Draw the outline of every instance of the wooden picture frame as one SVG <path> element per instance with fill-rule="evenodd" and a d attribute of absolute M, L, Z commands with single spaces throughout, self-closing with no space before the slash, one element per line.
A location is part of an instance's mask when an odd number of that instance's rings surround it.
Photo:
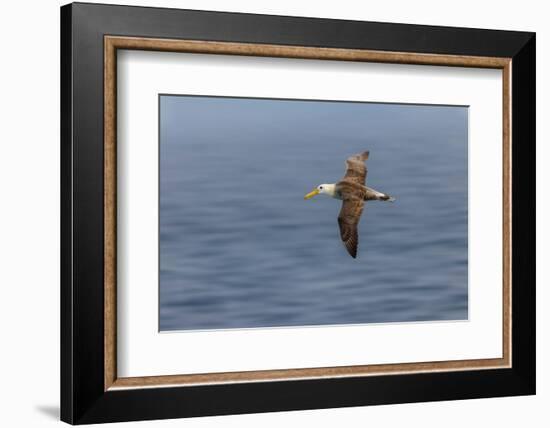
<path fill-rule="evenodd" d="M 62 194 L 61 398 L 62 420 L 73 424 L 240 413 L 528 394 L 535 392 L 535 130 L 535 35 L 529 33 L 376 23 L 87 4 L 76 3 L 61 8 Z M 116 55 L 117 49 L 236 55 L 453 66 L 501 69 L 503 80 L 503 252 L 503 345 L 502 358 L 392 364 L 140 377 L 117 377 L 116 363 Z"/>

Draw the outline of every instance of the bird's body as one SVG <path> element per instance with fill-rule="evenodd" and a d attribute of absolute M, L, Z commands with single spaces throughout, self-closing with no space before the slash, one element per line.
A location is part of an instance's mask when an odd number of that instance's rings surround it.
<path fill-rule="evenodd" d="M 349 157 L 346 161 L 346 172 L 343 178 L 335 184 L 322 184 L 305 196 L 306 200 L 318 194 L 324 194 L 343 201 L 341 209 L 338 218 L 341 238 L 349 254 L 355 259 L 357 255 L 358 237 L 358 225 L 364 206 L 365 201 L 376 200 L 388 201 L 393 202 L 394 198 L 386 194 L 365 186 L 367 170 L 365 163 L 369 156 L 369 151 Z"/>
<path fill-rule="evenodd" d="M 373 200 L 386 200 L 383 198 L 391 199 L 381 192 L 379 192 L 374 189 L 364 186 L 359 185 L 352 183 L 345 183 L 341 187 L 338 182 L 332 185 L 326 184 L 322 186 L 333 186 L 333 188 L 328 191 L 324 193 L 336 199 L 343 200 L 345 199 L 345 195 L 349 194 L 351 192 L 357 192 L 358 196 L 362 195 L 364 201 Z"/>

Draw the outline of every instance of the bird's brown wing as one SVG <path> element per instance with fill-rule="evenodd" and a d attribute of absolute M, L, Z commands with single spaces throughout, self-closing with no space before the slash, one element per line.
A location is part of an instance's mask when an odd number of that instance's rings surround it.
<path fill-rule="evenodd" d="M 365 185 L 367 170 L 365 162 L 369 156 L 369 151 L 362 152 L 364 153 L 351 156 L 346 160 L 346 171 L 343 180 L 347 180 L 363 185 Z"/>
<path fill-rule="evenodd" d="M 353 198 L 351 199 L 344 199 L 338 218 L 340 233 L 341 238 L 349 254 L 355 259 L 357 255 L 358 237 L 358 225 L 364 206 L 364 201 L 357 198 Z"/>

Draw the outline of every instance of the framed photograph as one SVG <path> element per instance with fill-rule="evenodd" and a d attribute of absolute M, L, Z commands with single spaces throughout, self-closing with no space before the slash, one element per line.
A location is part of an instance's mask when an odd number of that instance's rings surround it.
<path fill-rule="evenodd" d="M 61 8 L 61 193 L 62 197 L 61 332 L 61 418 L 75 424 L 535 394 L 535 37 L 534 33 L 75 3 Z"/>

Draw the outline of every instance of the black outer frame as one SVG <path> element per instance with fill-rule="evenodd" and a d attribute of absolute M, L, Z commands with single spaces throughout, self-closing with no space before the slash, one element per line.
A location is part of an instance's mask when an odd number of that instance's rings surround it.
<path fill-rule="evenodd" d="M 76 3 L 61 7 L 61 420 L 75 424 L 353 406 L 535 394 L 535 33 L 259 15 Z M 103 35 L 113 35 L 346 48 L 444 54 L 507 57 L 512 58 L 512 324 L 512 369 L 503 369 L 288 381 L 104 391 L 103 190 Z"/>

